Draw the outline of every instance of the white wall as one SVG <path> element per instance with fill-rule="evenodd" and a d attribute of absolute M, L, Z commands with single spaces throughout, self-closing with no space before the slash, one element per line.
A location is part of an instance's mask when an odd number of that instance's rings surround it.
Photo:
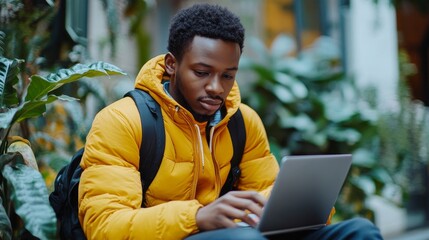
<path fill-rule="evenodd" d="M 378 6 L 371 0 L 351 0 L 351 6 L 347 15 L 346 30 L 347 39 L 346 40 L 348 56 L 347 62 L 351 74 L 355 77 L 356 83 L 359 87 L 375 86 L 378 91 L 379 109 L 389 109 L 397 107 L 396 88 L 399 75 L 398 64 L 398 50 L 395 9 L 390 4 L 388 0 L 379 0 Z M 394 235 L 403 231 L 406 226 L 406 214 L 404 210 L 399 208 L 383 199 L 374 197 L 368 200 L 368 204 L 371 205 L 375 212 L 375 223 L 380 229 L 384 236 Z"/>
<path fill-rule="evenodd" d="M 136 58 L 135 43 L 133 39 L 128 36 L 128 21 L 124 21 L 121 17 L 121 13 L 122 9 L 117 12 L 120 19 L 118 26 L 120 34 L 118 34 L 116 54 L 115 58 L 111 57 L 110 52 L 111 48 L 108 42 L 108 33 L 106 12 L 103 8 L 100 1 L 89 1 L 88 28 L 88 48 L 91 59 L 103 60 L 116 65 L 127 72 L 133 74 L 135 73 L 135 64 Z M 106 44 L 104 48 L 100 48 L 102 44 Z"/>
<path fill-rule="evenodd" d="M 128 76 L 122 77 L 116 76 L 111 78 L 107 77 L 98 78 L 100 83 L 104 85 L 106 89 L 106 94 L 108 101 L 113 101 L 121 97 L 126 92 L 134 87 L 134 79 L 139 70 L 136 66 L 136 49 L 134 40 L 128 36 L 128 22 L 122 19 L 118 25 L 120 34 L 118 34 L 116 49 L 116 57 L 111 57 L 111 47 L 108 41 L 108 32 L 106 11 L 102 8 L 101 1 L 88 1 L 88 2 L 88 46 L 89 57 L 91 61 L 103 61 L 114 65 L 118 67 L 128 74 Z M 118 16 L 121 17 L 121 12 L 118 11 Z"/>
<path fill-rule="evenodd" d="M 395 9 L 390 5 L 388 0 L 380 0 L 377 6 L 373 0 L 351 0 L 351 5 L 346 29 L 347 33 L 348 65 L 351 72 L 356 79 L 357 85 L 363 87 L 373 85 L 379 90 L 379 99 L 383 108 L 396 106 L 395 94 L 398 76 L 398 49 L 396 25 Z"/>

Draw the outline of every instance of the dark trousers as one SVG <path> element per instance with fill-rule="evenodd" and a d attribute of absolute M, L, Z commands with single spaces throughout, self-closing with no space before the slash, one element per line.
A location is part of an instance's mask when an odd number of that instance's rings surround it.
<path fill-rule="evenodd" d="M 209 231 L 196 234 L 185 239 L 187 240 L 212 240 L 216 239 L 229 240 L 260 240 L 264 239 L 277 240 L 340 240 L 374 240 L 383 239 L 378 228 L 373 223 L 366 219 L 362 218 L 354 218 L 349 220 L 326 226 L 316 230 L 312 230 L 302 231 L 266 237 L 261 234 L 258 230 L 251 228 L 232 228 Z"/>

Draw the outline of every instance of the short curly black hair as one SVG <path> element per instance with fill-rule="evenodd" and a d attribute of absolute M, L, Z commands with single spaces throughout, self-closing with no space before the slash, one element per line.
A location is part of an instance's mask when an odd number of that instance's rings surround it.
<path fill-rule="evenodd" d="M 179 60 L 181 60 L 184 52 L 195 36 L 198 36 L 234 42 L 239 44 L 241 53 L 243 49 L 244 35 L 245 30 L 237 16 L 227 9 L 218 5 L 212 5 L 205 3 L 201 4 L 196 4 L 180 11 L 172 18 L 169 31 L 168 47 L 166 48 Z"/>

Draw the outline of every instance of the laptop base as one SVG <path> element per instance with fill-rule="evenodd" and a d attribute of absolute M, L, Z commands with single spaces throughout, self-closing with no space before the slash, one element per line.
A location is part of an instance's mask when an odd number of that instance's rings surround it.
<path fill-rule="evenodd" d="M 317 225 L 301 227 L 292 228 L 279 230 L 266 231 L 262 232 L 261 233 L 265 236 L 275 235 L 284 233 L 300 231 L 307 230 L 316 230 L 321 228 L 327 225 L 325 224 L 319 224 Z"/>

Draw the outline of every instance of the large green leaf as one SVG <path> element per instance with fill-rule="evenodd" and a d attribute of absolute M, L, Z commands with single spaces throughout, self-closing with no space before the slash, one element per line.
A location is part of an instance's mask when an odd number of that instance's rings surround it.
<path fill-rule="evenodd" d="M 78 64 L 69 69 L 61 69 L 56 73 L 50 74 L 45 78 L 37 75 L 33 75 L 30 79 L 31 81 L 29 85 L 25 101 L 29 101 L 41 99 L 47 95 L 50 92 L 64 85 L 64 84 L 76 81 L 84 77 L 93 77 L 113 75 L 127 75 L 122 70 L 115 66 L 108 63 L 102 62 L 97 62 L 89 65 L 83 64 Z"/>
<path fill-rule="evenodd" d="M 7 129 L 15 123 L 21 122 L 22 120 L 34 117 L 37 117 L 43 114 L 46 110 L 46 105 L 53 102 L 57 100 L 70 101 L 76 100 L 78 99 L 68 96 L 64 95 L 58 96 L 53 95 L 49 95 L 46 99 L 38 100 L 28 101 L 18 107 L 8 109 L 0 115 L 0 129 Z"/>
<path fill-rule="evenodd" d="M 331 126 L 327 128 L 327 133 L 331 139 L 349 144 L 350 145 L 354 144 L 360 140 L 361 138 L 361 133 L 355 129 L 351 128 L 344 128 L 337 126 Z"/>
<path fill-rule="evenodd" d="M 328 138 L 327 134 L 323 131 L 321 132 L 304 132 L 303 135 L 303 139 L 310 143 L 311 143 L 321 148 L 325 147 L 327 143 L 328 139 Z"/>
<path fill-rule="evenodd" d="M 243 69 L 251 69 L 253 72 L 259 76 L 260 82 L 273 81 L 274 79 L 274 71 L 270 68 L 264 65 L 265 64 L 256 63 L 250 60 L 244 58 L 243 60 L 240 60 L 240 68 Z"/>
<path fill-rule="evenodd" d="M 11 60 L 0 56 L 0 108 L 5 108 L 13 104 L 18 104 L 18 99 L 17 94 L 13 87 L 18 81 L 18 74 L 20 70 L 18 65 L 23 61 L 16 59 Z"/>
<path fill-rule="evenodd" d="M 286 128 L 294 128 L 301 131 L 305 131 L 316 132 L 317 127 L 315 122 L 307 115 L 303 113 L 294 116 L 290 116 L 287 118 L 281 118 L 279 124 L 281 124 L 281 127 Z"/>
<path fill-rule="evenodd" d="M 356 187 L 362 190 L 366 195 L 366 196 L 370 196 L 374 194 L 376 190 L 376 187 L 374 182 L 370 177 L 366 176 L 354 176 L 350 179 L 350 183 Z"/>
<path fill-rule="evenodd" d="M 284 60 L 284 66 L 282 66 L 282 70 L 288 73 L 301 78 L 308 78 L 309 75 L 314 76 L 312 75 L 317 74 L 314 69 L 314 63 L 312 59 L 302 58 L 289 58 L 291 59 Z M 277 64 L 277 67 L 280 68 L 282 64 Z"/>
<path fill-rule="evenodd" d="M 391 175 L 389 175 L 389 173 L 386 169 L 380 168 L 376 168 L 372 170 L 371 174 L 373 177 L 373 178 L 382 183 L 386 184 L 393 183 L 393 179 Z"/>
<path fill-rule="evenodd" d="M 55 214 L 49 203 L 48 196 L 48 191 L 41 175 L 38 171 L 30 167 L 20 163 L 13 166 L 6 165 L 2 171 L 3 175 L 7 182 L 11 200 L 13 204 L 16 214 L 21 218 L 24 223 L 24 227 L 34 236 L 40 239 L 56 239 L 56 226 L 57 222 Z"/>
<path fill-rule="evenodd" d="M 280 59 L 292 53 L 296 48 L 295 43 L 292 38 L 286 35 L 282 34 L 279 34 L 274 40 L 271 46 L 270 52 L 272 56 L 276 59 Z"/>
<path fill-rule="evenodd" d="M 25 102 L 22 106 L 19 107 L 12 121 L 12 124 L 16 122 L 20 122 L 25 119 L 39 116 L 45 112 L 46 110 L 46 104 L 52 103 L 53 102 L 57 100 L 70 101 L 76 100 L 78 99 L 68 96 L 64 95 L 58 96 L 53 95 L 49 95 L 47 98 L 40 100 L 34 100 Z"/>
<path fill-rule="evenodd" d="M 0 197 L 0 239 L 8 239 L 6 240 L 12 239 L 12 228 L 8 213 L 6 211 L 4 207 L 4 202 L 2 198 L 3 197 Z M 11 154 L 4 154 L 0 155 L 0 170 L 8 163 L 13 160 L 17 153 L 13 153 Z M 0 186 L 1 194 L 0 196 L 4 196 L 5 195 L 3 189 L 2 190 Z M 7 205 L 7 201 L 5 201 L 6 203 L 5 204 Z"/>
<path fill-rule="evenodd" d="M 371 151 L 367 149 L 359 148 L 361 149 L 357 149 L 353 154 L 353 165 L 354 165 L 361 168 L 374 168 L 377 162 L 374 158 L 374 153 Z"/>
<path fill-rule="evenodd" d="M 322 61 L 332 61 L 340 58 L 341 52 L 340 54 L 340 49 L 338 45 L 334 40 L 333 38 L 325 36 L 321 36 L 315 40 L 310 48 L 304 50 L 304 52 L 309 54 L 308 58 L 309 57 L 319 62 L 319 66 Z M 332 66 L 328 66 L 326 67 L 330 67 Z"/>
<path fill-rule="evenodd" d="M 7 214 L 4 208 L 2 203 L 2 199 L 0 197 L 0 239 L 4 240 L 8 240 L 12 239 L 12 230 L 11 223 Z"/>
<path fill-rule="evenodd" d="M 268 50 L 264 44 L 261 39 L 255 37 L 251 37 L 248 42 L 249 42 L 249 49 L 251 49 L 251 53 L 252 53 L 256 56 L 259 58 L 254 60 L 261 62 L 260 63 L 270 64 L 267 62 L 270 58 L 270 54 L 269 56 Z"/>
<path fill-rule="evenodd" d="M 15 114 L 18 110 L 18 108 L 10 108 L 12 109 L 8 109 L 0 114 L 0 129 L 6 129 L 10 127 L 11 126 L 12 120 Z"/>
<path fill-rule="evenodd" d="M 6 34 L 2 31 L 0 31 L 0 56 L 3 56 L 4 52 L 3 46 L 4 48 L 5 43 L 4 38 L 5 40 Z"/>
<path fill-rule="evenodd" d="M 320 98 L 319 98 L 323 104 L 325 108 L 325 117 L 329 120 L 335 122 L 340 122 L 345 121 L 349 119 L 355 114 L 357 110 L 354 104 L 350 104 L 340 97 L 336 95 L 330 94 L 320 94 Z"/>
<path fill-rule="evenodd" d="M 275 80 L 279 83 L 290 88 L 291 92 L 295 97 L 299 98 L 303 98 L 307 97 L 308 93 L 308 91 L 305 85 L 297 79 L 287 74 L 281 72 L 277 72 L 276 74 L 275 72 Z"/>

